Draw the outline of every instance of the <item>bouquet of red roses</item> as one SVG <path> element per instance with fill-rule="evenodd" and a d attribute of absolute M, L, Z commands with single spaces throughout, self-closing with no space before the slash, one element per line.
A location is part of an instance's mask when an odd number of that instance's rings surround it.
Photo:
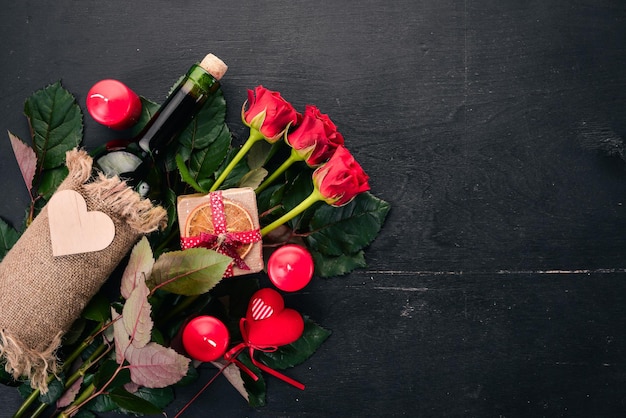
<path fill-rule="evenodd" d="M 152 168 L 161 181 L 158 190 L 162 206 L 168 211 L 168 222 L 161 230 L 150 233 L 134 246 L 123 267 L 113 272 L 106 286 L 93 298 L 63 338 L 58 354 L 64 364 L 39 387 L 16 373 L 0 372 L 0 378 L 7 384 L 16 385 L 26 400 L 15 416 L 36 416 L 50 407 L 61 416 L 70 416 L 80 411 L 116 411 L 135 414 L 159 414 L 175 397 L 175 385 L 198 379 L 198 365 L 211 362 L 220 372 L 236 370 L 225 374 L 252 406 L 265 404 L 264 373 L 303 389 L 303 385 L 279 371 L 306 361 L 331 333 L 294 309 L 286 308 L 279 291 L 263 286 L 268 272 L 232 276 L 232 271 L 249 269 L 244 250 L 258 243 L 266 260 L 283 248 L 294 244 L 305 257 L 310 257 L 317 278 L 340 276 L 365 265 L 364 250 L 379 233 L 390 206 L 370 193 L 367 175 L 348 149 L 335 124 L 315 106 L 308 105 L 302 115 L 277 92 L 259 86 L 249 92 L 241 111 L 242 121 L 249 129 L 249 137 L 240 148 L 232 146 L 232 134 L 225 121 L 226 103 L 220 91 L 209 101 L 166 152 L 165 165 Z M 25 108 L 31 128 L 32 147 L 13 134 L 9 135 L 32 199 L 22 231 L 29 226 L 66 177 L 65 154 L 82 145 L 82 113 L 73 96 L 57 82 L 31 95 Z M 187 245 L 176 208 L 181 196 L 210 196 L 212 231 L 193 236 L 193 244 Z M 223 197 L 232 189 L 251 189 L 257 213 L 244 213 L 255 219 L 242 231 L 227 230 L 229 205 L 239 206 Z M 0 238 L 5 244 L 0 253 L 3 258 L 23 233 L 0 219 Z M 159 106 L 142 98 L 142 116 L 134 128 L 137 133 Z M 63 124 L 62 133 L 54 127 Z M 211 340 L 212 348 L 202 345 Z"/>

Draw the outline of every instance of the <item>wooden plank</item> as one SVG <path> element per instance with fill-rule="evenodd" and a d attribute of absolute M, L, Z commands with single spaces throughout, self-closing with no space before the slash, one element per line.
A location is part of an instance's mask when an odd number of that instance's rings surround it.
<path fill-rule="evenodd" d="M 182 4 L 112 1 L 86 4 L 61 1 L 35 6 L 25 3 L 5 4 L 0 47 L 0 126 L 28 139 L 21 103 L 33 91 L 60 78 L 81 103 L 90 86 L 101 78 L 116 77 L 144 96 L 159 102 L 190 64 L 212 51 L 230 66 L 222 84 L 229 107 L 227 119 L 239 144 L 248 136 L 238 117 L 247 89 L 260 84 L 278 91 L 301 110 L 309 102 L 329 114 L 345 137 L 347 145 L 371 177 L 372 192 L 393 205 L 384 230 L 366 253 L 369 269 L 331 280 L 316 279 L 303 291 L 285 297 L 287 302 L 334 332 L 314 358 L 287 372 L 308 387 L 304 392 L 268 378 L 268 406 L 253 411 L 223 379 L 218 379 L 188 411 L 187 416 L 205 416 L 207 411 L 227 416 L 622 416 L 626 411 L 623 389 L 626 378 L 625 289 L 626 174 L 623 161 L 597 151 L 604 146 L 620 153 L 626 131 L 626 3 L 616 0 L 556 0 L 551 2 L 423 0 L 306 3 L 234 1 L 212 5 L 197 1 Z M 5 198 L 0 201 L 0 215 L 19 226 L 28 200 L 8 142 L 0 141 L 0 177 Z M 167 415 L 173 416 L 215 371 L 203 367 L 199 384 L 180 389 Z M 85 135 L 88 147 L 119 136 L 85 117 Z M 20 401 L 15 389 L 0 387 L 4 418 Z"/>

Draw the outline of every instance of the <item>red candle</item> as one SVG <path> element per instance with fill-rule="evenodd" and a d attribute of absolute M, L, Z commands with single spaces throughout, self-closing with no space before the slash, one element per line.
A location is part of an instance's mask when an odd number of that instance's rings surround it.
<path fill-rule="evenodd" d="M 276 250 L 269 258 L 267 267 L 269 278 L 276 287 L 284 291 L 290 292 L 297 291 L 305 287 L 311 280 L 314 270 L 314 263 L 311 255 L 307 249 L 301 246 L 293 244 L 287 244 Z"/>
<path fill-rule="evenodd" d="M 113 129 L 120 130 L 129 128 L 137 122 L 141 114 L 142 106 L 139 96 L 124 84 L 119 81 L 111 79 L 106 79 L 100 81 L 92 86 L 87 95 L 86 102 L 87 109 L 93 119 L 100 123 Z"/>
<path fill-rule="evenodd" d="M 183 331 L 182 340 L 185 350 L 191 358 L 204 362 L 214 361 L 220 358 L 225 352 L 229 343 L 229 333 L 224 323 L 215 317 L 203 315 L 192 319 L 185 327 Z"/>

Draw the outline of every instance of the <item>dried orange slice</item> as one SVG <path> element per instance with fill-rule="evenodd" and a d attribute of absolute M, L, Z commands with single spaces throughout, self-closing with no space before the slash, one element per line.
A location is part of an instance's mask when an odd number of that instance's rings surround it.
<path fill-rule="evenodd" d="M 193 236 L 197 236 L 203 233 L 213 233 L 214 229 L 212 211 L 210 202 L 208 201 L 193 209 L 187 218 L 185 228 L 185 236 L 189 237 Z M 223 199 L 225 220 L 227 232 L 235 232 L 250 231 L 254 229 L 253 222 L 249 214 L 243 207 L 232 201 L 227 199 Z M 253 243 L 243 245 L 237 249 L 237 253 L 242 260 L 249 252 Z"/>

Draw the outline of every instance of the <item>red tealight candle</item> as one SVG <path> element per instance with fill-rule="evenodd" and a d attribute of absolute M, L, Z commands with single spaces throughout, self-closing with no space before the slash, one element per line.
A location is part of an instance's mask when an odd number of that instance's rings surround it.
<path fill-rule="evenodd" d="M 279 248 L 270 256 L 267 266 L 268 275 L 273 284 L 278 288 L 284 291 L 290 292 L 297 291 L 305 287 L 311 280 L 314 270 L 314 264 L 312 256 L 307 249 L 301 246 L 293 244 L 288 244 Z"/>
<path fill-rule="evenodd" d="M 86 102 L 87 109 L 93 119 L 102 124 L 111 128 L 120 130 L 129 128 L 137 122 L 141 114 L 142 106 L 139 96 L 124 84 L 119 81 L 111 79 L 106 79 L 98 82 L 92 86 L 87 95 Z"/>
<path fill-rule="evenodd" d="M 185 350 L 191 358 L 204 362 L 214 361 L 220 358 L 225 352 L 229 343 L 229 333 L 224 323 L 215 317 L 205 315 L 194 318 L 186 325 L 183 331 L 182 340 Z"/>

